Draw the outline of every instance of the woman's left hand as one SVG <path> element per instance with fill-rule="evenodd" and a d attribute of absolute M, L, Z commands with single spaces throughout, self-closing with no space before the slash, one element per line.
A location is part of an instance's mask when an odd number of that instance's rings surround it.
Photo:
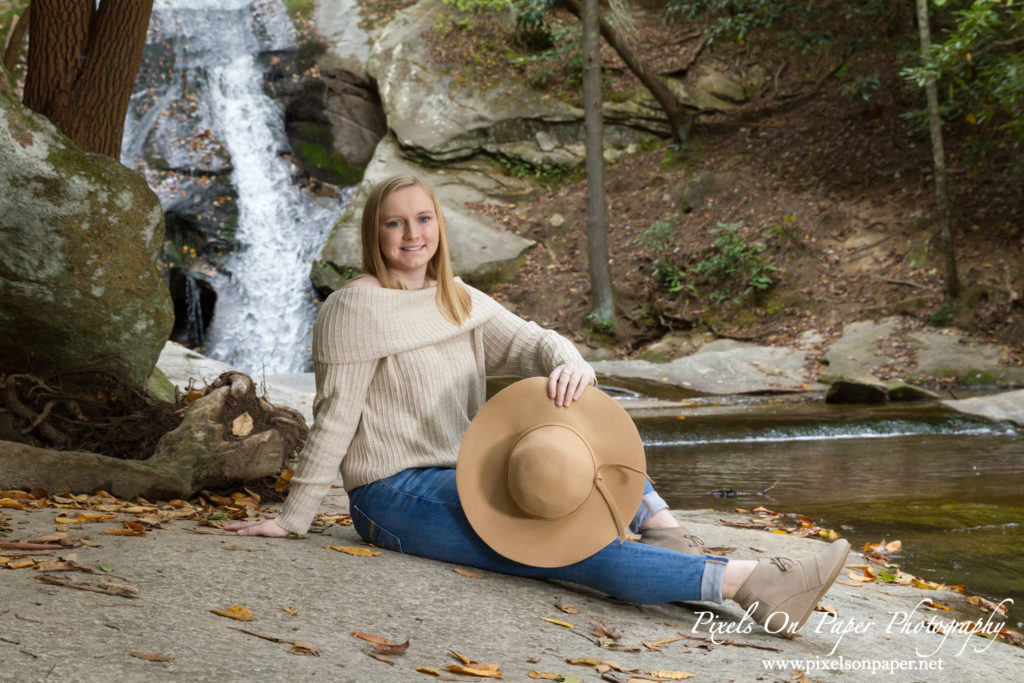
<path fill-rule="evenodd" d="M 591 370 L 565 364 L 557 366 L 550 374 L 547 383 L 548 397 L 554 399 L 555 405 L 567 407 L 574 401 L 580 398 L 587 386 L 596 384 L 596 378 Z"/>

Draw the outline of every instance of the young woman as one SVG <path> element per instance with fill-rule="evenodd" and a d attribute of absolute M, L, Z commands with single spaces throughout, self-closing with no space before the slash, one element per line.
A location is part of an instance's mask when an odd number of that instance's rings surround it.
<path fill-rule="evenodd" d="M 792 636 L 833 581 L 846 558 L 849 543 L 839 540 L 817 555 L 799 562 L 780 558 L 736 562 L 703 554 L 699 543 L 680 526 L 648 483 L 630 527 L 644 543 L 611 543 L 587 557 L 556 567 L 533 566 L 497 553 L 475 533 L 460 504 L 454 468 L 464 434 L 485 400 L 485 375 L 546 376 L 546 399 L 560 410 L 583 410 L 573 405 L 596 382 L 594 372 L 568 339 L 520 319 L 489 297 L 454 278 L 449 258 L 445 220 L 432 190 L 414 177 L 392 177 L 376 185 L 369 194 L 361 221 L 363 274 L 329 296 L 321 308 L 314 330 L 313 355 L 316 379 L 315 421 L 279 518 L 226 525 L 241 535 L 281 536 L 307 531 L 319 504 L 340 471 L 349 494 L 355 528 L 362 537 L 380 547 L 516 575 L 560 579 L 590 586 L 622 599 L 643 603 L 732 598 L 771 631 Z"/>

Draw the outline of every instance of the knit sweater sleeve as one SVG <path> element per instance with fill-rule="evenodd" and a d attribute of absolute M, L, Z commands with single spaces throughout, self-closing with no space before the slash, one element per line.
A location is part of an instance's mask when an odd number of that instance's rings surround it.
<path fill-rule="evenodd" d="M 289 493 L 282 511 L 277 518 L 278 524 L 287 530 L 301 534 L 306 532 L 314 519 L 318 506 L 338 476 L 340 464 L 348 449 L 360 421 L 367 391 L 377 365 L 377 360 L 347 363 L 315 363 L 317 393 L 313 408 L 314 424 L 300 456 L 296 472 L 290 482 Z"/>
<path fill-rule="evenodd" d="M 547 375 L 558 365 L 567 364 L 593 371 L 570 341 L 553 330 L 546 330 L 535 323 L 526 321 L 500 306 L 498 311 L 480 326 L 483 340 L 486 370 L 488 375 L 504 374 L 525 377 Z"/>

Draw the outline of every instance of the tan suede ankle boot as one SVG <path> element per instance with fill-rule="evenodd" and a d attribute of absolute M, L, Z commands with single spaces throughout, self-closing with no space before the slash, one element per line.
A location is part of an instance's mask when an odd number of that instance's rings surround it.
<path fill-rule="evenodd" d="M 755 569 L 737 591 L 733 599 L 750 614 L 751 618 L 771 633 L 788 638 L 794 637 L 833 582 L 846 561 L 850 546 L 846 540 L 840 538 L 818 554 L 802 560 L 777 557 L 771 558 L 760 558 Z"/>

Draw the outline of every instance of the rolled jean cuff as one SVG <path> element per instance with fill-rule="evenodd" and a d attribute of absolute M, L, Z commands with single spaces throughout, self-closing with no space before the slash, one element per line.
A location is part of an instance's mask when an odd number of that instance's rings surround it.
<path fill-rule="evenodd" d="M 703 573 L 701 578 L 700 599 L 706 601 L 717 603 L 723 603 L 724 599 L 721 592 L 721 588 L 724 576 L 725 567 L 727 563 L 727 559 L 713 556 L 706 556 Z"/>
<path fill-rule="evenodd" d="M 649 482 L 645 482 L 645 491 L 637 512 L 629 526 L 630 529 L 633 533 L 640 534 L 640 528 L 648 519 L 661 510 L 669 507 L 665 500 L 655 491 Z"/>

